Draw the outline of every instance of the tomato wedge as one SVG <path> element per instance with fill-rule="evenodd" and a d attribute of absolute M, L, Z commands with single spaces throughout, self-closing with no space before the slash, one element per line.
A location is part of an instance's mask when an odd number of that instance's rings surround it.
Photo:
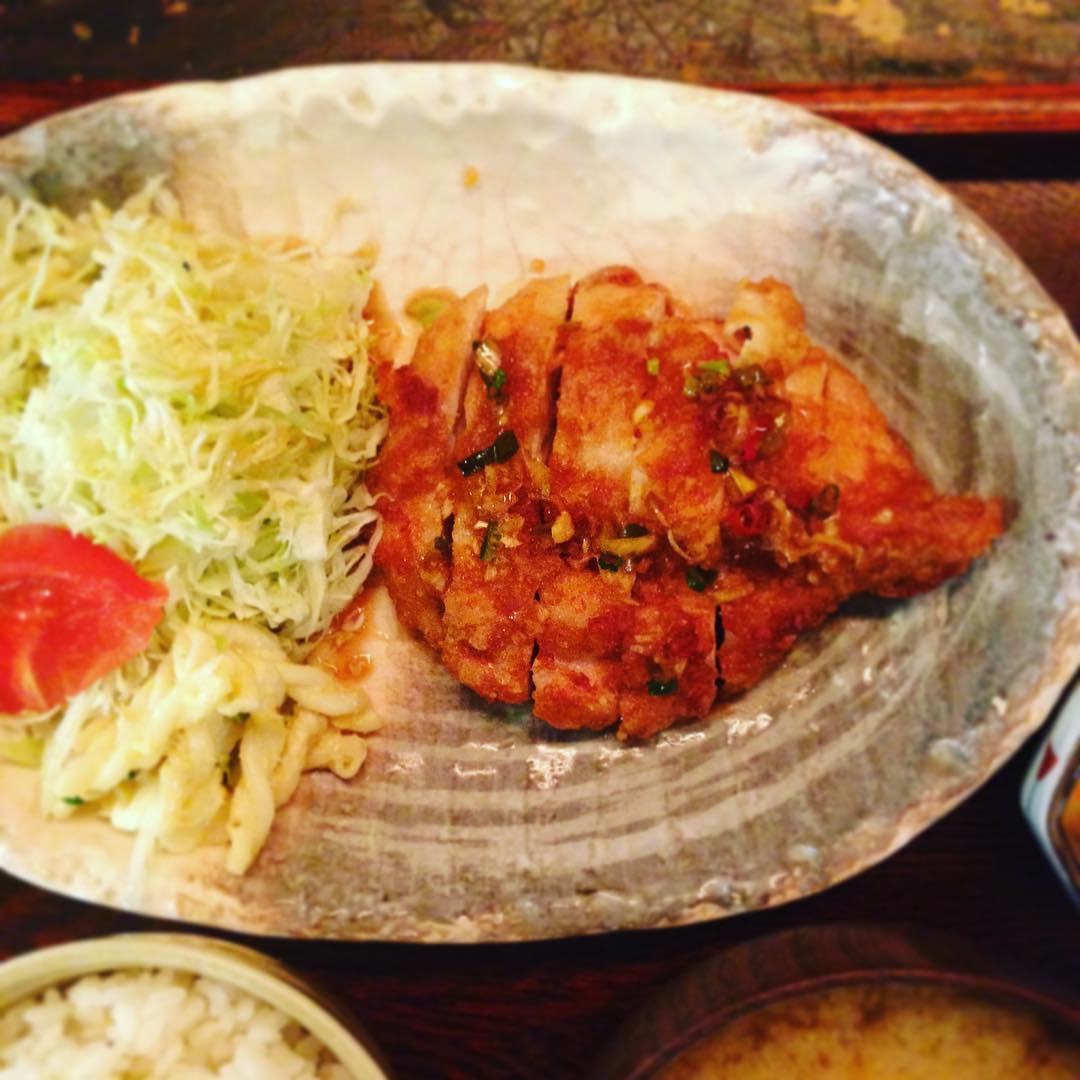
<path fill-rule="evenodd" d="M 144 650 L 161 615 L 169 593 L 163 585 L 141 578 L 129 563 L 108 549 L 63 528 L 43 525 L 14 526 L 0 535 L 0 714 L 40 711 L 59 704 Z"/>

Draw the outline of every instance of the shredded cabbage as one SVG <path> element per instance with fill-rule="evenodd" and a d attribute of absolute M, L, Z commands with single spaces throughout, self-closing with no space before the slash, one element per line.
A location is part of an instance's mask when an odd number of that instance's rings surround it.
<path fill-rule="evenodd" d="M 170 586 L 168 618 L 256 618 L 277 629 L 293 649 L 321 628 L 353 595 L 364 571 L 364 548 L 354 543 L 374 518 L 371 495 L 356 480 L 375 452 L 384 429 L 366 357 L 367 328 L 360 315 L 370 288 L 368 273 L 353 259 L 318 257 L 307 247 L 271 249 L 233 238 L 198 232 L 181 219 L 176 201 L 164 188 L 154 185 L 113 213 L 98 204 L 76 219 L 32 201 L 0 201 L 0 521 L 12 524 L 45 518 L 92 537 Z"/>
<path fill-rule="evenodd" d="M 159 683 L 174 642 L 190 652 L 191 628 L 230 622 L 272 629 L 285 663 L 303 659 L 309 643 L 349 601 L 370 569 L 376 512 L 360 476 L 375 455 L 385 427 L 366 353 L 368 330 L 361 314 L 371 288 L 368 268 L 356 258 L 326 256 L 300 244 L 263 244 L 195 229 L 182 218 L 176 199 L 161 183 L 153 183 L 115 212 L 97 203 L 76 217 L 34 201 L 0 197 L 0 526 L 47 521 L 89 536 L 131 561 L 143 576 L 164 581 L 170 592 L 164 616 L 147 651 L 71 700 L 45 749 L 45 809 L 58 814 L 93 798 L 104 813 L 132 802 L 126 771 L 168 770 L 168 746 L 140 756 L 129 747 L 109 757 L 127 768 L 102 773 L 102 724 L 114 724 Z M 218 729 L 228 716 L 215 702 L 200 712 L 194 686 L 191 707 L 174 731 L 199 723 Z M 86 791 L 67 791 L 80 770 L 86 772 Z M 279 703 L 286 722 L 302 703 Z"/>

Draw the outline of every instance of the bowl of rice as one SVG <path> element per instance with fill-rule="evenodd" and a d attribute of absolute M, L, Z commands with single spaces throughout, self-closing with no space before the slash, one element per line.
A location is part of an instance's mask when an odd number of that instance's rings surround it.
<path fill-rule="evenodd" d="M 299 978 L 262 954 L 230 943 L 194 935 L 128 934 L 77 942 L 39 950 L 0 964 L 0 1077 L 85 1079 L 126 1076 L 195 1080 L 216 1076 L 239 1080 L 384 1080 L 388 1074 L 365 1043 L 368 1037 L 335 1004 L 317 999 Z"/>

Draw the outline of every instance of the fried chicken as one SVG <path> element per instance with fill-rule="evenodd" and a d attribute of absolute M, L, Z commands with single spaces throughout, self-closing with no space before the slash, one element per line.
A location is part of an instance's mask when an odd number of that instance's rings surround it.
<path fill-rule="evenodd" d="M 402 622 L 425 639 L 459 680 L 490 701 L 532 702 L 535 715 L 556 727 L 602 729 L 618 724 L 620 737 L 647 738 L 680 719 L 705 716 L 717 699 L 749 690 L 780 662 L 801 634 L 859 591 L 900 598 L 922 592 L 963 571 L 1003 530 L 1001 500 L 937 494 L 855 375 L 806 337 L 802 308 L 789 288 L 771 279 L 742 286 L 726 319 L 698 317 L 629 268 L 611 267 L 572 285 L 566 278 L 534 280 L 499 308 L 485 314 L 483 289 L 449 305 L 421 338 L 410 366 L 380 369 L 380 391 L 390 413 L 390 432 L 370 485 L 383 493 L 384 536 L 375 554 Z"/>

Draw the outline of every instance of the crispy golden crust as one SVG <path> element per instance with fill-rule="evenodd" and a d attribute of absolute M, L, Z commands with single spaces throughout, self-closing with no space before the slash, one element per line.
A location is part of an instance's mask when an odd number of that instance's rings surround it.
<path fill-rule="evenodd" d="M 613 266 L 584 279 L 572 291 L 566 278 L 533 281 L 501 307 L 484 315 L 481 290 L 450 306 L 422 337 L 412 366 L 380 372 L 391 432 L 372 483 L 384 494 L 384 536 L 376 554 L 402 621 L 430 642 L 457 678 L 491 701 L 532 701 L 535 714 L 555 727 L 601 729 L 619 722 L 621 735 L 646 738 L 682 718 L 704 716 L 718 697 L 748 690 L 781 660 L 801 634 L 858 591 L 905 597 L 960 573 L 1003 530 L 1001 501 L 936 494 L 855 376 L 805 336 L 802 310 L 790 289 L 772 280 L 742 286 L 727 319 L 688 317 L 662 286 L 646 284 L 633 270 Z"/>

